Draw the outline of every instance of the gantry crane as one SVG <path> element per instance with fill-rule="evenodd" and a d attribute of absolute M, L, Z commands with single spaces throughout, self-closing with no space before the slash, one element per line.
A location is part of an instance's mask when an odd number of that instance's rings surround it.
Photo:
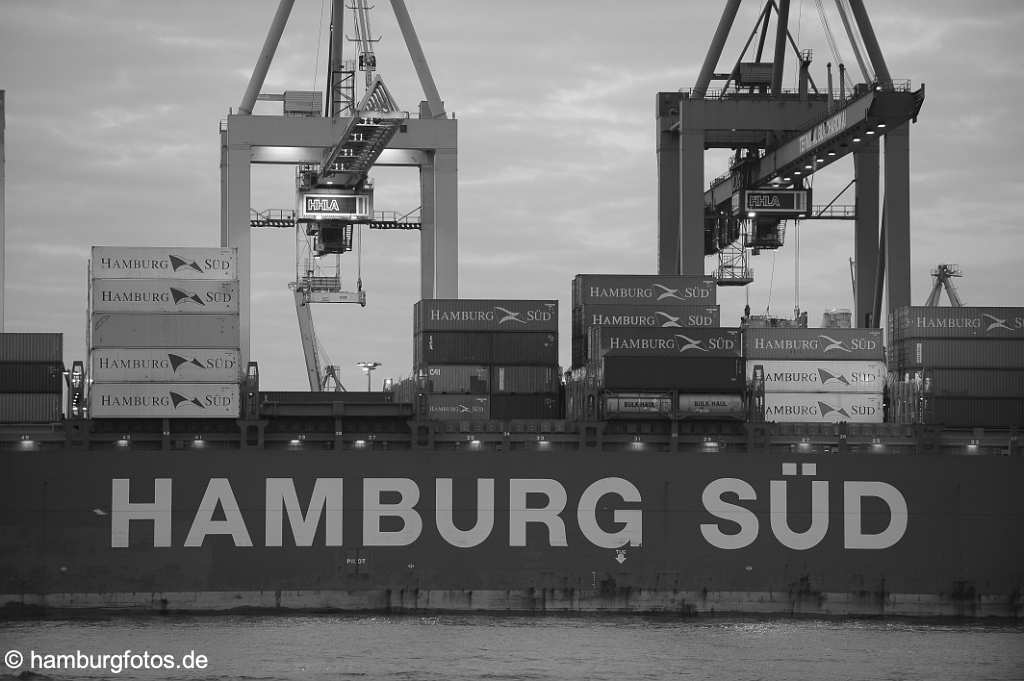
<path fill-rule="evenodd" d="M 956 307 L 964 306 L 952 281 L 953 277 L 962 277 L 963 275 L 958 265 L 952 264 L 940 264 L 930 273 L 934 279 L 933 287 L 924 305 L 929 307 L 938 306 L 942 290 L 945 290 L 950 301 L 951 306 Z"/>

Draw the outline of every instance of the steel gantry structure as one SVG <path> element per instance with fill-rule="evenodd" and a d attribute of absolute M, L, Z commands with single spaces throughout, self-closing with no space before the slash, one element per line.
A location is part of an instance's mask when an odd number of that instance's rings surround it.
<path fill-rule="evenodd" d="M 862 0 L 835 0 L 864 80 L 848 90 L 845 65 L 839 64 L 839 90 L 833 87 L 832 69 L 829 63 L 827 91 L 820 91 L 810 74 L 811 53 L 797 49 L 788 28 L 789 0 L 768 0 L 736 64 L 727 72 L 715 72 L 741 1 L 728 0 L 694 87 L 688 91 L 657 93 L 656 106 L 658 189 L 658 272 L 665 274 L 704 274 L 704 257 L 735 245 L 757 247 L 761 233 L 774 234 L 780 217 L 736 210 L 737 200 L 746 193 L 807 189 L 807 178 L 851 153 L 854 161 L 856 210 L 821 211 L 820 216 L 853 219 L 855 228 L 856 295 L 855 325 L 879 327 L 884 280 L 890 310 L 910 304 L 909 128 L 923 104 L 924 87 L 912 91 L 909 82 L 892 80 Z M 712 147 L 735 150 L 729 172 L 705 186 L 704 153 Z M 799 87 L 795 92 L 781 88 L 787 52 L 791 48 L 799 65 Z M 774 61 L 762 61 L 770 20 L 775 15 Z M 803 210 L 790 212 L 789 217 L 819 217 L 809 204 Z M 735 281 L 720 279 L 719 284 L 750 283 L 746 272 Z M 880 151 L 884 150 L 884 187 L 880 187 Z M 754 59 L 743 60 L 759 33 Z M 710 89 L 711 81 L 725 81 L 719 89 Z M 830 34 L 829 40 L 838 61 L 838 51 Z M 821 2 L 817 3 L 828 32 Z M 779 238 L 768 247 L 782 245 Z M 868 60 L 861 55 L 861 41 Z"/>
<path fill-rule="evenodd" d="M 447 115 L 404 1 L 391 0 L 391 5 L 424 94 L 416 118 L 398 113 L 380 81 L 367 82 L 367 93 L 359 104 L 344 96 L 352 74 L 342 67 L 341 52 L 345 0 L 332 0 L 332 39 L 327 116 L 303 104 L 303 93 L 287 92 L 282 95 L 260 95 L 264 82 L 295 0 L 281 0 L 238 110 L 221 125 L 221 245 L 238 248 L 240 309 L 239 314 L 241 361 L 243 368 L 250 361 L 251 329 L 251 229 L 253 224 L 284 226 L 294 223 L 295 215 L 254 214 L 250 204 L 251 164 L 285 164 L 313 169 L 312 182 L 315 187 L 361 188 L 371 166 L 406 166 L 420 169 L 420 201 L 421 298 L 458 298 L 457 121 Z M 286 103 L 284 115 L 253 115 L 257 99 L 281 99 Z M 379 226 L 379 218 L 370 217 L 364 222 Z"/>

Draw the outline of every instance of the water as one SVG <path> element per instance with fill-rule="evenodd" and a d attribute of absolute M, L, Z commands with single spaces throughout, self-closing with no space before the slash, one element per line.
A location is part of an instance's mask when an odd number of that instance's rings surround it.
<path fill-rule="evenodd" d="M 1024 679 L 1024 624 L 733 618 L 683 619 L 664 617 L 597 616 L 535 617 L 480 615 L 455 616 L 303 615 L 188 617 L 126 617 L 0 622 L 0 654 L 16 649 L 25 655 L 25 664 L 12 673 L 0 664 L 0 679 L 184 679 L 313 681 L 323 679 L 400 680 L 591 680 L 628 681 L 643 679 L 813 680 L 838 679 L 929 680 Z M 174 655 L 176 665 L 191 651 L 208 657 L 207 668 L 192 669 L 123 669 L 107 661 L 105 669 L 69 670 L 27 669 L 31 650 L 45 666 L 45 654 L 84 654 L 76 660 L 100 663 L 102 653 L 122 655 L 129 648 L 136 657 L 132 664 L 145 664 L 141 654 Z"/>

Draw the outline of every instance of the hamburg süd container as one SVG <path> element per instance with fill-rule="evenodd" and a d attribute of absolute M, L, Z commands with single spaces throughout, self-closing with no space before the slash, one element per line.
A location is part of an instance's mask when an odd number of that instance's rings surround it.
<path fill-rule="evenodd" d="M 102 313 L 91 315 L 91 348 L 221 348 L 236 349 L 240 347 L 239 319 L 237 315 L 132 314 L 128 313 Z"/>
<path fill-rule="evenodd" d="M 513 364 L 530 365 L 558 365 L 558 335 L 553 332 L 525 332 L 515 333 L 495 332 L 492 336 L 492 355 L 491 360 L 494 364 L 509 365 Z"/>
<path fill-rule="evenodd" d="M 63 360 L 63 333 L 0 333 L 0 361 L 29 362 L 58 362 Z"/>
<path fill-rule="evenodd" d="M 742 419 L 746 416 L 742 394 L 691 394 L 687 393 L 678 395 L 678 413 L 680 418 L 717 418 Z"/>
<path fill-rule="evenodd" d="M 622 418 L 667 418 L 672 416 L 674 412 L 673 397 L 668 393 L 634 393 L 606 392 L 602 395 L 604 412 L 604 417 L 609 419 Z"/>
<path fill-rule="evenodd" d="M 106 382 L 237 382 L 241 377 L 239 351 L 235 349 L 191 348 L 160 349 L 100 348 L 90 352 L 90 377 L 93 381 Z"/>
<path fill-rule="evenodd" d="M 714 278 L 702 275 L 646 275 L 624 274 L 578 274 L 573 281 L 573 307 L 592 304 L 656 305 L 676 303 L 694 305 L 715 305 L 717 288 Z"/>
<path fill-rule="evenodd" d="M 904 307 L 895 311 L 891 327 L 891 338 L 895 341 L 916 338 L 1015 338 L 1024 339 L 1024 308 L 1018 307 Z"/>
<path fill-rule="evenodd" d="M 558 391 L 560 384 L 560 374 L 557 366 L 496 366 L 491 367 L 491 388 L 492 394 L 524 394 L 553 393 Z"/>
<path fill-rule="evenodd" d="M 425 404 L 425 415 L 427 419 L 444 420 L 485 420 L 490 418 L 490 397 L 483 395 L 461 395 L 429 394 L 421 397 Z"/>
<path fill-rule="evenodd" d="M 853 329 L 832 328 L 824 329 L 768 327 L 764 328 L 748 328 L 744 330 L 744 357 L 748 359 L 813 360 L 871 360 L 884 361 L 882 334 L 881 330 L 857 328 Z"/>
<path fill-rule="evenodd" d="M 635 327 L 614 327 L 596 326 L 589 329 L 591 360 L 604 356 L 659 356 L 670 357 L 683 356 L 706 357 L 740 357 L 741 345 L 740 330 L 725 328 L 694 328 L 686 329 Z"/>
<path fill-rule="evenodd" d="M 537 395 L 524 395 L 492 394 L 490 400 L 490 418 L 495 419 L 557 419 L 562 418 L 562 402 L 558 394 Z"/>
<path fill-rule="evenodd" d="M 442 331 L 417 333 L 414 337 L 414 367 L 417 369 L 424 366 L 439 364 L 468 364 L 483 365 L 490 364 L 492 360 L 492 334 L 485 332 Z"/>
<path fill-rule="evenodd" d="M 0 423 L 7 424 L 26 424 L 55 423 L 61 421 L 63 401 L 61 392 L 15 393 L 2 392 L 0 396 Z"/>
<path fill-rule="evenodd" d="M 238 283 L 234 281 L 215 281 L 159 279 L 96 279 L 91 284 L 93 313 L 118 313 L 122 312 L 141 313 L 233 314 L 239 311 Z"/>
<path fill-rule="evenodd" d="M 686 328 L 703 327 L 719 327 L 720 311 L 718 305 L 702 306 L 675 304 L 666 304 L 648 307 L 642 307 L 625 304 L 615 305 L 586 305 L 574 309 L 572 313 L 572 323 L 574 335 L 594 326 Z"/>
<path fill-rule="evenodd" d="M 224 384 L 208 383 L 92 383 L 89 392 L 89 415 L 94 418 L 238 418 L 240 401 L 240 389 L 237 383 Z"/>
<path fill-rule="evenodd" d="M 807 422 L 830 423 L 844 422 L 863 423 L 881 423 L 884 417 L 881 393 L 816 393 L 798 392 L 786 393 L 778 392 L 774 393 L 766 392 L 764 397 L 765 405 L 765 420 L 771 422 Z"/>
<path fill-rule="evenodd" d="M 895 367 L 901 371 L 921 369 L 973 368 L 984 369 L 1024 369 L 1024 340 L 1014 339 L 931 339 L 901 341 L 890 350 L 894 360 Z"/>
<path fill-rule="evenodd" d="M 606 356 L 603 360 L 603 386 L 609 390 L 636 391 L 662 391 L 675 390 L 693 393 L 741 393 L 744 387 L 742 360 L 734 358 L 648 357 L 632 357 Z"/>
<path fill-rule="evenodd" d="M 477 365 L 428 365 L 420 368 L 418 373 L 424 384 L 425 392 L 437 394 L 479 394 L 486 395 L 490 389 L 490 371 L 487 366 Z"/>
<path fill-rule="evenodd" d="M 232 248 L 173 247 L 123 247 L 93 246 L 90 264 L 90 274 L 93 279 L 171 279 L 234 280 L 238 278 L 236 249 Z"/>
<path fill-rule="evenodd" d="M 746 360 L 746 378 L 751 381 L 755 367 L 763 367 L 766 392 L 823 392 L 846 393 L 882 393 L 888 372 L 884 362 L 870 360 L 854 361 L 810 360 L 753 360 Z"/>
<path fill-rule="evenodd" d="M 0 361 L 0 393 L 61 393 L 63 388 L 63 363 L 59 361 L 39 362 L 18 362 Z"/>
<path fill-rule="evenodd" d="M 422 299 L 414 305 L 414 333 L 437 331 L 498 331 L 515 332 L 558 331 L 558 300 L 503 300 L 451 299 Z"/>

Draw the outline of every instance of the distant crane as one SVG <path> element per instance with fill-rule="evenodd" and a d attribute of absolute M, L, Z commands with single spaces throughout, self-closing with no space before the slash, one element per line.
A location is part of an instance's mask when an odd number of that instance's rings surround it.
<path fill-rule="evenodd" d="M 930 307 L 938 306 L 942 290 L 945 289 L 952 307 L 961 307 L 963 304 L 953 283 L 951 278 L 964 276 L 958 265 L 952 264 L 939 264 L 931 273 L 934 280 L 932 289 L 924 305 Z"/>

